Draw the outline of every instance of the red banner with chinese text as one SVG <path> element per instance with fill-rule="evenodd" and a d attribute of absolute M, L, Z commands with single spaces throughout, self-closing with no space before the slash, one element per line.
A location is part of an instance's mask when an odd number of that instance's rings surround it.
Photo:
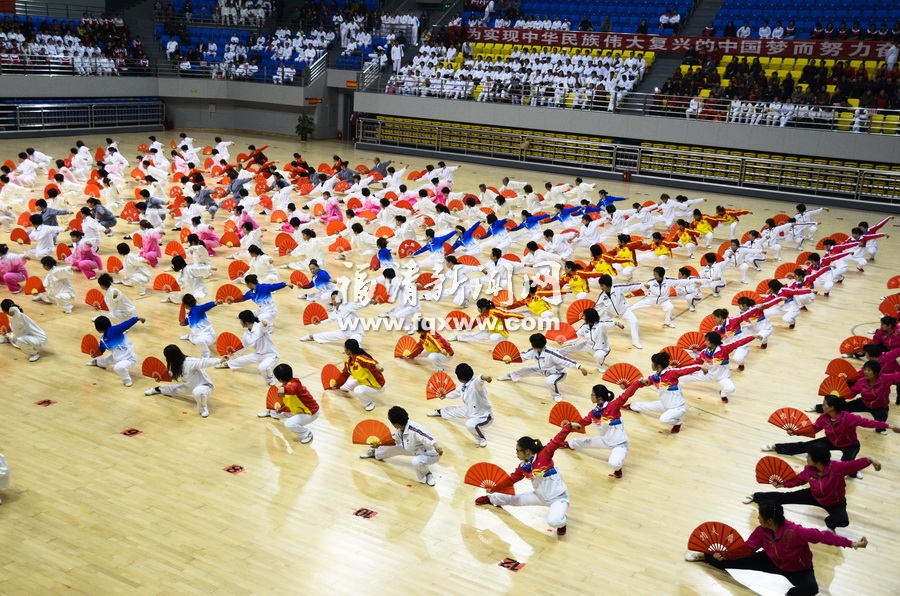
<path fill-rule="evenodd" d="M 571 47 L 598 49 L 664 52 L 684 52 L 694 47 L 710 50 L 719 48 L 727 55 L 739 55 L 793 58 L 830 58 L 868 60 L 884 60 L 884 56 L 891 43 L 887 41 L 863 41 L 750 39 L 651 35 L 523 29 L 479 28 L 467 28 L 469 41 L 474 42 Z"/>

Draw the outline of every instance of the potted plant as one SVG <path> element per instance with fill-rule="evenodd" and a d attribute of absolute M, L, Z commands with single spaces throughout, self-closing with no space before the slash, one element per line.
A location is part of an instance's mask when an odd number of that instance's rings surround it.
<path fill-rule="evenodd" d="M 302 114 L 298 117 L 295 132 L 301 139 L 301 141 L 307 141 L 309 136 L 315 129 L 315 123 L 313 118 L 306 114 Z"/>

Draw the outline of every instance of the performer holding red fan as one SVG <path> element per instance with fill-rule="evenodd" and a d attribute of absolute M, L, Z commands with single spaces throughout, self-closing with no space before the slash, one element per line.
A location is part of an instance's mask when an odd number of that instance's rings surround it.
<path fill-rule="evenodd" d="M 475 438 L 476 444 L 480 447 L 485 447 L 487 442 L 482 430 L 493 423 L 493 412 L 485 384 L 492 382 L 492 377 L 485 375 L 475 377 L 473 369 L 469 364 L 461 363 L 455 368 L 455 373 L 461 384 L 458 388 L 440 397 L 440 399 L 453 398 L 461 398 L 465 405 L 439 408 L 428 413 L 428 417 L 440 417 L 446 420 L 453 418 L 467 418 L 466 425 L 467 429 Z"/>
<path fill-rule="evenodd" d="M 626 402 L 628 398 L 624 394 L 618 398 L 602 384 L 597 384 L 592 388 L 591 399 L 595 406 L 581 421 L 581 425 L 595 424 L 598 430 L 598 436 L 590 438 L 571 439 L 563 443 L 562 447 L 577 450 L 584 448 L 599 448 L 611 450 L 608 462 L 614 471 L 612 475 L 616 478 L 622 478 L 622 468 L 624 460 L 628 452 L 628 438 L 622 423 L 620 409 Z"/>

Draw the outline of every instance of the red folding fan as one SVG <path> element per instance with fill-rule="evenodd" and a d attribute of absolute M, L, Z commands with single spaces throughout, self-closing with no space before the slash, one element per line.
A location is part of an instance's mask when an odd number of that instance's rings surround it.
<path fill-rule="evenodd" d="M 790 216 L 784 213 L 778 213 L 773 218 L 774 221 L 777 227 L 786 223 L 787 223 L 790 218 Z"/>
<path fill-rule="evenodd" d="M 494 299 L 495 304 L 501 305 L 508 304 L 513 302 L 510 291 L 505 289 L 499 291 L 495 294 Z"/>
<path fill-rule="evenodd" d="M 266 410 L 273 410 L 283 412 L 290 411 L 290 409 L 283 405 L 283 396 L 279 395 L 279 387 L 272 386 L 268 388 L 266 396 Z"/>
<path fill-rule="evenodd" d="M 812 253 L 811 251 L 804 251 L 799 254 L 796 259 L 797 266 L 802 266 L 806 264 L 809 260 L 809 258 Z"/>
<path fill-rule="evenodd" d="M 328 313 L 325 308 L 325 307 L 318 303 L 312 302 L 304 308 L 303 317 L 303 325 L 311 325 L 320 323 L 328 318 Z"/>
<path fill-rule="evenodd" d="M 117 273 L 123 269 L 123 263 L 116 255 L 112 255 L 107 258 L 106 269 L 111 274 Z"/>
<path fill-rule="evenodd" d="M 326 226 L 326 236 L 332 236 L 337 234 L 347 229 L 347 226 L 341 221 L 330 221 Z"/>
<path fill-rule="evenodd" d="M 885 297 L 879 306 L 879 310 L 884 316 L 897 317 L 900 312 L 900 294 L 894 294 Z"/>
<path fill-rule="evenodd" d="M 229 304 L 236 303 L 244 301 L 243 293 L 241 291 L 238 287 L 232 284 L 225 284 L 217 290 L 215 297 L 216 302 L 223 302 Z"/>
<path fill-rule="evenodd" d="M 869 343 L 871 343 L 871 339 L 864 336 L 851 336 L 844 340 L 840 345 L 840 354 L 852 355 L 859 354 L 863 352 L 862 348 Z"/>
<path fill-rule="evenodd" d="M 699 328 L 699 332 L 704 335 L 714 329 L 716 325 L 716 323 L 712 314 L 708 314 L 701 322 Z"/>
<path fill-rule="evenodd" d="M 777 457 L 771 456 L 763 456 L 758 462 L 755 469 L 756 479 L 759 484 L 782 484 L 795 478 L 797 474 L 787 462 Z"/>
<path fill-rule="evenodd" d="M 8 316 L 4 313 L 0 312 L 0 334 L 4 334 L 9 333 L 11 329 L 9 320 Z"/>
<path fill-rule="evenodd" d="M 794 272 L 798 267 L 797 263 L 786 262 L 788 263 L 783 263 L 776 268 L 774 275 L 774 279 L 784 279 L 793 278 Z"/>
<path fill-rule="evenodd" d="M 404 335 L 399 338 L 394 349 L 394 358 L 408 358 L 418 344 L 417 340 L 411 336 Z"/>
<path fill-rule="evenodd" d="M 371 298 L 372 302 L 378 304 L 382 304 L 389 301 L 390 297 L 388 293 L 387 288 L 382 284 L 375 284 L 374 289 L 373 287 Z"/>
<path fill-rule="evenodd" d="M 228 275 L 231 280 L 236 280 L 243 277 L 249 270 L 249 265 L 242 261 L 235 260 L 230 263 L 228 269 Z"/>
<path fill-rule="evenodd" d="M 300 270 L 296 270 L 291 273 L 290 279 L 291 283 L 301 288 L 306 288 L 311 285 L 307 275 Z"/>
<path fill-rule="evenodd" d="M 100 291 L 94 288 L 87 290 L 85 298 L 85 303 L 90 306 L 98 310 L 109 311 L 109 308 L 105 300 L 104 294 Z"/>
<path fill-rule="evenodd" d="M 448 328 L 455 330 L 467 329 L 471 329 L 472 318 L 462 310 L 452 310 L 444 317 Z"/>
<path fill-rule="evenodd" d="M 422 273 L 417 279 L 416 282 L 417 289 L 421 290 L 425 290 L 434 289 L 433 284 L 438 281 L 438 278 L 433 274 L 429 272 Z"/>
<path fill-rule="evenodd" d="M 30 218 L 32 214 L 29 209 L 29 211 L 23 211 L 18 217 L 17 221 L 17 225 L 24 227 L 31 227 Z"/>
<path fill-rule="evenodd" d="M 184 305 L 183 301 L 179 308 L 178 321 L 181 326 L 187 325 L 187 312 L 185 304 Z"/>
<path fill-rule="evenodd" d="M 577 336 L 575 329 L 569 323 L 553 323 L 550 329 L 545 332 L 545 336 L 548 341 L 553 341 L 559 344 L 575 339 Z"/>
<path fill-rule="evenodd" d="M 724 242 L 720 245 L 716 251 L 716 255 L 723 256 L 725 252 L 731 248 L 731 244 L 729 240 L 728 242 Z"/>
<path fill-rule="evenodd" d="M 348 240 L 344 238 L 339 237 L 327 248 L 331 252 L 335 252 L 342 253 L 351 250 L 351 246 Z"/>
<path fill-rule="evenodd" d="M 787 407 L 783 407 L 772 413 L 768 419 L 769 423 L 774 425 L 787 431 L 791 431 L 796 435 L 811 437 L 815 436 L 816 432 L 809 417 L 801 411 L 795 408 Z"/>
<path fill-rule="evenodd" d="M 670 355 L 670 364 L 677 367 L 690 365 L 694 360 L 688 353 L 686 350 L 677 346 L 666 346 L 659 351 L 667 353 Z"/>
<path fill-rule="evenodd" d="M 852 397 L 852 393 L 848 385 L 846 380 L 835 376 L 829 376 L 819 385 L 818 394 L 821 396 L 832 395 L 836 395 L 844 399 L 849 399 Z"/>
<path fill-rule="evenodd" d="M 611 382 L 621 386 L 627 386 L 642 377 L 640 370 L 635 366 L 629 363 L 616 363 L 609 367 L 602 377 L 603 381 Z"/>
<path fill-rule="evenodd" d="M 480 488 L 489 489 L 493 492 L 512 495 L 516 493 L 510 476 L 504 470 L 495 464 L 485 462 L 481 462 L 473 465 L 468 469 L 464 478 L 464 483 Z"/>
<path fill-rule="evenodd" d="M 36 276 L 28 277 L 24 286 L 24 291 L 26 294 L 35 295 L 44 293 L 46 290 L 41 279 Z"/>
<path fill-rule="evenodd" d="M 826 368 L 825 373 L 827 375 L 843 379 L 849 384 L 853 382 L 859 378 L 859 373 L 850 362 L 843 358 L 836 358 L 831 360 Z"/>
<path fill-rule="evenodd" d="M 900 275 L 897 275 L 890 278 L 887 282 L 887 289 L 895 289 L 900 288 Z"/>
<path fill-rule="evenodd" d="M 321 381 L 324 389 L 329 389 L 337 387 L 337 382 L 341 375 L 341 370 L 333 364 L 328 364 L 321 370 Z"/>
<path fill-rule="evenodd" d="M 71 248 L 67 245 L 63 243 L 57 244 L 56 250 L 57 260 L 60 261 L 64 260 L 72 254 Z"/>
<path fill-rule="evenodd" d="M 435 372 L 429 379 L 426 385 L 426 399 L 442 398 L 456 389 L 456 385 L 448 374 L 444 372 Z"/>
<path fill-rule="evenodd" d="M 181 242 L 173 240 L 168 243 L 165 248 L 165 254 L 169 256 L 180 256 L 185 257 L 186 255 L 185 250 L 181 243 Z"/>
<path fill-rule="evenodd" d="M 754 291 L 748 290 L 743 290 L 735 295 L 732 299 L 731 304 L 736 306 L 738 304 L 738 300 L 745 297 L 749 298 L 754 301 L 755 304 L 760 304 L 763 300 L 762 296 L 758 293 Z"/>
<path fill-rule="evenodd" d="M 234 232 L 228 231 L 226 230 L 222 235 L 220 239 L 220 243 L 228 248 L 232 248 L 240 246 L 240 237 Z"/>
<path fill-rule="evenodd" d="M 397 249 L 397 253 L 400 258 L 404 258 L 412 256 L 415 252 L 421 249 L 421 244 L 415 240 L 409 239 L 401 242 Z"/>
<path fill-rule="evenodd" d="M 133 232 L 132 235 L 132 241 L 133 245 L 137 248 L 142 248 L 143 241 L 142 239 L 142 235 L 138 232 Z"/>
<path fill-rule="evenodd" d="M 514 262 L 521 262 L 521 258 L 517 255 L 512 253 L 508 253 L 503 255 L 501 258 L 504 259 Z"/>
<path fill-rule="evenodd" d="M 216 343 L 216 349 L 220 356 L 224 356 L 232 354 L 240 350 L 244 347 L 240 339 L 235 334 L 228 332 L 224 332 L 218 335 Z"/>
<path fill-rule="evenodd" d="M 159 273 L 154 280 L 153 285 L 154 290 L 168 292 L 179 291 L 180 289 L 175 277 L 167 273 Z"/>
<path fill-rule="evenodd" d="M 229 232 L 237 234 L 238 229 L 237 224 L 232 220 L 226 220 L 224 224 L 224 232 Z"/>
<path fill-rule="evenodd" d="M 458 258 L 458 262 L 463 265 L 479 267 L 481 264 L 479 260 L 475 257 L 470 255 L 463 255 Z"/>
<path fill-rule="evenodd" d="M 749 550 L 746 546 L 744 540 L 738 532 L 729 526 L 721 522 L 705 522 L 699 526 L 692 532 L 688 544 L 688 550 L 712 554 L 718 553 L 725 559 L 740 558 L 749 555 Z"/>
<path fill-rule="evenodd" d="M 270 216 L 270 222 L 280 224 L 287 221 L 287 214 L 282 210 L 279 209 L 272 212 Z"/>
<path fill-rule="evenodd" d="M 580 299 L 574 301 L 568 308 L 566 314 L 566 320 L 568 324 L 573 325 L 580 320 L 584 310 L 588 308 L 594 308 L 596 304 L 595 301 L 584 299 Z"/>
<path fill-rule="evenodd" d="M 676 345 L 681 348 L 689 352 L 699 352 L 706 348 L 705 337 L 703 333 L 696 331 L 690 331 L 683 334 L 678 340 Z"/>
<path fill-rule="evenodd" d="M 549 414 L 549 422 L 556 426 L 561 427 L 564 421 L 573 422 L 581 423 L 582 417 L 574 405 L 566 401 L 562 401 L 554 405 Z M 586 433 L 585 429 L 582 426 L 581 430 L 574 432 Z"/>
<path fill-rule="evenodd" d="M 142 375 L 153 379 L 157 382 L 168 382 L 172 380 L 169 372 L 165 364 L 158 358 L 152 356 L 146 358 L 143 362 L 141 367 Z"/>
<path fill-rule="evenodd" d="M 352 435 L 352 442 L 355 444 L 368 445 L 372 447 L 379 446 L 387 446 L 396 444 L 387 425 L 380 421 L 369 419 L 359 422 L 354 429 Z"/>
<path fill-rule="evenodd" d="M 95 358 L 101 355 L 99 340 L 94 336 L 90 334 L 86 334 L 81 341 L 81 352 Z"/>
<path fill-rule="evenodd" d="M 393 229 L 388 226 L 380 226 L 375 232 L 375 236 L 378 238 L 392 238 L 395 234 Z"/>
<path fill-rule="evenodd" d="M 277 235 L 275 241 L 275 246 L 277 247 L 279 256 L 286 256 L 292 252 L 293 250 L 297 248 L 298 244 L 290 234 L 282 232 Z"/>
<path fill-rule="evenodd" d="M 763 296 L 771 294 L 771 290 L 769 288 L 768 284 L 772 279 L 766 279 L 759 282 L 756 288 L 757 293 Z"/>
<path fill-rule="evenodd" d="M 369 267 L 370 271 L 378 271 L 381 267 L 380 260 L 377 253 L 371 257 Z"/>
<path fill-rule="evenodd" d="M 522 363 L 521 355 L 517 347 L 512 342 L 504 340 L 498 343 L 493 350 L 492 355 L 493 360 L 502 361 L 508 364 L 513 362 L 518 363 Z"/>
<path fill-rule="evenodd" d="M 31 244 L 31 240 L 28 234 L 24 229 L 20 228 L 14 228 L 10 234 L 10 241 L 15 242 L 21 245 L 26 243 L 26 245 Z"/>

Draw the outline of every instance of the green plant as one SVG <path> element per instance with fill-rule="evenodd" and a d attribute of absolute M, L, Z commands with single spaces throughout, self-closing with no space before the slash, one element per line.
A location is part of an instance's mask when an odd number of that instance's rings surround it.
<path fill-rule="evenodd" d="M 295 133 L 299 136 L 304 139 L 315 130 L 315 123 L 313 118 L 306 114 L 302 114 L 298 117 L 295 129 Z"/>

